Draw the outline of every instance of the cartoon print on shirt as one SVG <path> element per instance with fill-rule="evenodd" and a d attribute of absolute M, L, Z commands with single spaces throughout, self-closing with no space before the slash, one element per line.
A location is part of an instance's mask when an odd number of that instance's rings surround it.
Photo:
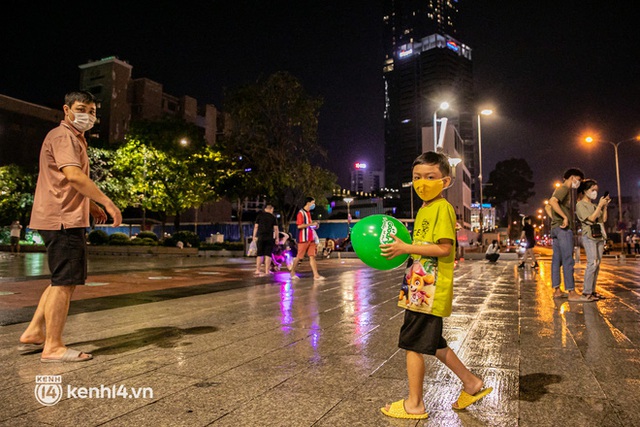
<path fill-rule="evenodd" d="M 416 226 L 416 228 L 414 228 L 414 240 L 427 240 L 426 237 L 428 235 L 430 227 L 430 223 L 427 219 L 423 219 L 421 225 L 421 227 Z"/>
<path fill-rule="evenodd" d="M 407 307 L 414 306 L 430 309 L 432 307 L 435 294 L 435 286 L 437 278 L 437 257 L 424 257 L 420 259 L 415 259 L 408 264 L 401 289 L 399 298 Z"/>

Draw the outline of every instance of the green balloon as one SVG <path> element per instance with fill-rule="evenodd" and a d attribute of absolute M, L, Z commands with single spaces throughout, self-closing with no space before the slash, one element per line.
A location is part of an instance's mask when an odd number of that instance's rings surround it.
<path fill-rule="evenodd" d="M 390 259 L 385 258 L 381 253 L 380 245 L 394 242 L 390 235 L 395 235 L 401 240 L 410 244 L 412 240 L 409 232 L 405 226 L 395 218 L 387 215 L 378 214 L 365 217 L 353 226 L 351 234 L 351 239 L 354 250 L 360 259 L 369 266 L 381 270 L 389 270 L 401 266 L 409 256 L 409 254 L 400 255 Z"/>

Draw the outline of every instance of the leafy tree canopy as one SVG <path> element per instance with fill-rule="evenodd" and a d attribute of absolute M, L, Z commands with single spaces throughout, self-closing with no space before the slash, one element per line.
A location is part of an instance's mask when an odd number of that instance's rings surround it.
<path fill-rule="evenodd" d="M 0 224 L 9 224 L 15 220 L 19 220 L 24 225 L 28 225 L 31 212 L 37 179 L 37 172 L 15 165 L 0 166 Z"/>
<path fill-rule="evenodd" d="M 312 165 L 312 158 L 326 157 L 326 153 L 318 143 L 317 136 L 319 113 L 322 100 L 307 94 L 299 80 L 286 72 L 278 72 L 253 84 L 241 87 L 226 95 L 225 110 L 231 117 L 231 132 L 223 141 L 224 149 L 248 173 L 231 192 L 239 197 L 263 195 L 273 202 L 276 208 L 283 213 L 285 223 L 290 219 L 289 212 L 295 213 L 295 207 L 301 205 L 305 196 L 315 197 L 319 203 L 327 202 L 323 197 L 335 187 L 336 176 L 330 172 Z"/>
<path fill-rule="evenodd" d="M 506 220 L 509 227 L 512 225 L 512 218 L 518 210 L 520 204 L 524 204 L 536 194 L 532 190 L 534 186 L 533 177 L 533 173 L 526 160 L 519 158 L 512 158 L 497 163 L 495 168 L 490 174 L 487 187 L 485 192 L 489 200 L 493 201 L 496 205 L 502 208 L 503 216 Z"/>
<path fill-rule="evenodd" d="M 192 125 L 178 120 L 165 120 L 157 122 L 141 122 L 132 127 L 126 143 L 113 152 L 97 149 L 91 149 L 92 172 L 99 187 L 120 207 L 139 207 L 152 211 L 164 212 L 170 215 L 176 215 L 179 225 L 179 215 L 187 209 L 199 206 L 206 202 L 218 199 L 224 182 L 235 173 L 221 153 L 207 145 L 198 129 Z"/>

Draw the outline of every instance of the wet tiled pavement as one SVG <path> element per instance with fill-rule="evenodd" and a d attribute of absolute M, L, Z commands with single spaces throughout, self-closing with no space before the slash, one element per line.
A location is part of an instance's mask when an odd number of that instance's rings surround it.
<path fill-rule="evenodd" d="M 89 274 L 90 286 L 77 289 L 65 335 L 70 345 L 94 353 L 94 361 L 76 364 L 41 364 L 37 355 L 17 356 L 15 345 L 47 280 L 42 278 L 0 281 L 0 306 L 5 325 L 0 327 L 0 425 L 17 426 L 107 425 L 114 426 L 640 426 L 640 313 L 640 263 L 631 259 L 622 265 L 611 259 L 603 263 L 598 290 L 608 298 L 588 305 L 553 299 L 549 285 L 550 261 L 542 262 L 539 274 L 517 269 L 515 260 L 489 265 L 483 261 L 463 261 L 456 268 L 454 314 L 445 320 L 445 337 L 461 359 L 496 390 L 485 399 L 461 413 L 450 409 L 461 387 L 457 379 L 433 358 L 427 358 L 425 397 L 429 420 L 407 421 L 388 419 L 378 409 L 386 403 L 407 395 L 404 353 L 395 346 L 403 314 L 396 304 L 400 271 L 374 271 L 355 259 L 320 260 L 319 267 L 326 280 L 313 282 L 306 262 L 302 269 L 302 279 L 292 284 L 283 272 L 274 278 L 253 278 L 253 260 L 224 260 L 196 259 L 188 261 L 149 259 L 134 268 L 115 257 Z M 53 400 L 60 389 L 60 402 L 46 407 L 36 399 L 35 390 L 52 392 L 39 400 Z M 50 380 L 36 375 L 61 375 L 61 387 L 41 383 Z M 576 283 L 581 283 L 584 263 L 576 267 Z M 82 397 L 83 388 L 95 388 L 91 397 Z M 107 399 L 106 388 L 122 391 Z M 126 393 L 144 393 L 139 397 L 122 397 Z M 0 275 L 8 275 L 0 263 Z"/>

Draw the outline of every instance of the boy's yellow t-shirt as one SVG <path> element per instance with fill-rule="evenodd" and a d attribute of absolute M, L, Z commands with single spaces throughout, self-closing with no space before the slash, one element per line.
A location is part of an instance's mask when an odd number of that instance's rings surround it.
<path fill-rule="evenodd" d="M 413 235 L 413 244 L 433 244 L 442 239 L 448 239 L 454 242 L 450 255 L 443 257 L 428 257 L 412 254 L 409 259 L 399 297 L 398 306 L 414 311 L 441 317 L 446 317 L 450 315 L 452 310 L 453 290 L 453 274 L 455 258 L 456 222 L 455 212 L 451 204 L 445 199 L 441 198 L 420 209 L 415 220 Z"/>

